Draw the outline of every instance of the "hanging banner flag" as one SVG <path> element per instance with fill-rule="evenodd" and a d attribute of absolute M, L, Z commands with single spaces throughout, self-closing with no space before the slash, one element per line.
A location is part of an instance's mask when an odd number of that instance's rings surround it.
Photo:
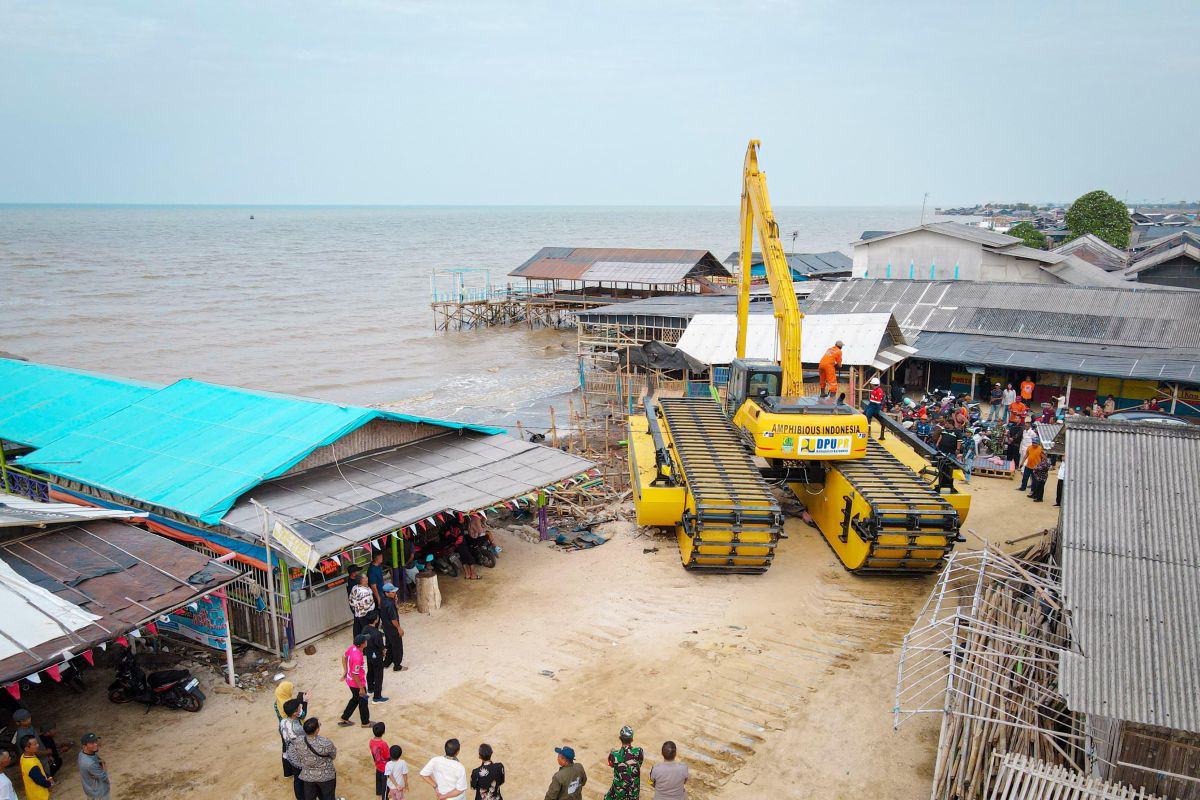
<path fill-rule="evenodd" d="M 94 666 L 94 656 L 92 650 L 87 650 L 81 655 L 90 666 Z"/>
<path fill-rule="evenodd" d="M 227 620 L 222 602 L 224 588 L 200 599 L 196 604 L 197 608 L 194 612 L 190 607 L 180 609 L 169 615 L 169 621 L 161 624 L 161 628 L 183 636 L 215 649 L 224 649 L 228 633 Z"/>
<path fill-rule="evenodd" d="M 20 701 L 20 689 L 18 683 L 14 683 L 6 686 L 5 688 L 14 699 L 14 700 Z"/>
<path fill-rule="evenodd" d="M 146 630 L 152 635 L 157 635 L 158 631 L 156 624 L 152 622 L 146 625 Z"/>
<path fill-rule="evenodd" d="M 142 635 L 140 630 L 136 629 L 130 630 L 130 636 L 137 638 L 141 638 Z"/>
<path fill-rule="evenodd" d="M 313 544 L 301 536 L 291 528 L 277 519 L 271 531 L 271 537 L 277 545 L 308 570 L 313 570 L 319 560 L 319 556 Z"/>
<path fill-rule="evenodd" d="M 36 672 L 25 677 L 25 681 L 26 680 L 33 684 L 41 684 L 41 678 Z"/>
<path fill-rule="evenodd" d="M 59 665 L 51 665 L 45 670 L 50 677 L 56 682 L 61 682 L 61 671 Z"/>
<path fill-rule="evenodd" d="M 100 642 L 99 647 L 102 652 L 106 650 L 107 646 L 107 642 Z"/>

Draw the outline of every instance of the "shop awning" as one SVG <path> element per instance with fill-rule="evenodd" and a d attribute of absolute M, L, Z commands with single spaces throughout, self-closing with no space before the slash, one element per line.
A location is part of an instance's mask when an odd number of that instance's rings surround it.
<path fill-rule="evenodd" d="M 0 684 L 5 684 L 56 665 L 183 606 L 239 578 L 239 572 L 186 547 L 127 524 L 110 521 L 93 521 L 64 525 L 23 537 L 0 542 L 0 646 Z"/>
<path fill-rule="evenodd" d="M 261 503 L 317 550 L 319 556 L 326 556 L 445 511 L 466 513 L 484 508 L 580 474 L 595 466 L 592 462 L 560 450 L 505 436 L 491 436 L 468 432 L 436 436 L 409 445 L 270 481 L 246 493 L 222 520 L 222 525 L 245 535 L 250 541 L 260 541 L 263 523 L 251 500 Z"/>

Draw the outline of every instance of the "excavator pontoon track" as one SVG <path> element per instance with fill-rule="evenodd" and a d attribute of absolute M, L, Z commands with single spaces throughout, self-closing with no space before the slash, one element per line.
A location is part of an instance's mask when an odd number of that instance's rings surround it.
<path fill-rule="evenodd" d="M 678 463 L 686 493 L 685 508 L 677 532 L 683 565 L 690 570 L 733 573 L 763 573 L 770 566 L 782 528 L 783 516 L 779 506 L 732 424 L 715 401 L 708 398 L 660 398 L 658 402 L 673 457 Z"/>
<path fill-rule="evenodd" d="M 870 440 L 865 458 L 828 464 L 823 487 L 798 483 L 789 484 L 845 568 L 854 574 L 919 574 L 939 571 L 959 537 L 960 518 L 958 510 L 933 487 L 875 441 Z"/>

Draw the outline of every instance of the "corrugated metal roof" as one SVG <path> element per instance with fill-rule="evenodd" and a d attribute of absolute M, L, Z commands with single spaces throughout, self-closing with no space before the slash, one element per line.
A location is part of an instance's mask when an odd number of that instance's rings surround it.
<path fill-rule="evenodd" d="M 0 545 L 0 558 L 25 580 L 99 618 L 92 624 L 0 660 L 0 683 L 7 683 L 63 661 L 65 650 L 79 657 L 85 650 L 127 633 L 137 626 L 188 604 L 206 593 L 237 579 L 240 573 L 185 546 L 129 525 L 106 521 L 61 526 Z M 0 621 L 0 630 L 10 627 L 12 614 L 37 613 L 32 605 L 7 607 Z"/>
<path fill-rule="evenodd" d="M 807 315 L 802 322 L 801 357 L 803 363 L 816 364 L 837 340 L 843 340 L 843 361 L 844 365 L 869 366 L 879 360 L 881 351 L 896 345 L 902 346 L 906 343 L 890 314 L 832 314 L 828 315 Z M 692 318 L 676 346 L 680 350 L 706 364 L 728 365 L 736 355 L 737 314 L 698 314 Z M 777 329 L 774 315 L 756 315 L 748 318 L 746 357 L 779 360 Z M 894 349 L 888 355 L 904 355 L 904 350 Z"/>
<path fill-rule="evenodd" d="M 584 472 L 594 466 L 592 462 L 562 451 L 509 437 L 468 434 L 445 434 L 393 449 L 270 481 L 250 491 L 222 518 L 222 524 L 241 532 L 249 541 L 256 541 L 262 525 L 250 501 L 251 497 L 270 509 L 326 555 L 448 510 L 468 513 Z"/>
<path fill-rule="evenodd" d="M 1128 285 L 1121 276 L 1074 255 L 1069 255 L 1057 263 L 1044 265 L 1044 270 L 1069 284 L 1077 286 L 1128 288 Z"/>
<path fill-rule="evenodd" d="M 923 230 L 937 232 L 993 247 L 1003 247 L 1021 243 L 1021 239 L 986 229 L 954 222 L 946 221 L 926 224 L 892 232 L 872 231 L 864 231 L 862 238 L 853 244 L 865 242 L 874 242 Z"/>
<path fill-rule="evenodd" d="M 1133 279 L 1134 275 L 1180 256 L 1186 256 L 1195 261 L 1200 262 L 1200 239 L 1193 243 L 1189 240 L 1165 249 L 1155 249 L 1140 257 L 1128 266 L 1122 274 L 1126 279 Z"/>
<path fill-rule="evenodd" d="M 1200 293 L 1144 289 L 977 282 L 872 280 L 816 282 L 801 307 L 808 313 L 892 312 L 904 331 L 976 332 L 997 336 L 1043 336 L 1049 339 L 1160 348 L 1200 348 Z"/>
<path fill-rule="evenodd" d="M 1000 247 L 985 247 L 984 249 L 992 252 L 1026 259 L 1035 260 L 1045 264 L 1057 264 L 1067 257 L 1056 253 L 1022 245 L 1014 245 L 1008 244 Z"/>
<path fill-rule="evenodd" d="M 1129 257 L 1125 252 L 1114 247 L 1098 237 L 1089 233 L 1063 244 L 1051 251 L 1063 255 L 1074 255 L 1108 271 L 1114 271 L 1124 268 Z"/>
<path fill-rule="evenodd" d="M 316 449 L 330 443 L 376 419 L 404 422 L 422 422 L 448 428 L 497 433 L 502 429 L 482 427 L 211 384 L 187 379 L 147 395 L 16 460 L 23 465 L 152 505 L 167 508 L 214 525 L 242 493 L 265 480 L 280 475 Z"/>
<path fill-rule="evenodd" d="M 1064 608 L 1071 617 L 1076 652 L 1061 657 L 1061 691 L 1071 710 L 1171 729 L 1200 732 L 1200 636 L 1196 635 L 1200 607 L 1200 427 L 1170 426 L 1075 417 L 1067 420 L 1068 454 L 1062 525 Z"/>
<path fill-rule="evenodd" d="M 945 363 L 1003 367 L 1077 374 L 1200 383 L 1200 350 L 1149 350 L 1142 348 L 1072 342 L 1061 342 L 1035 337 L 998 337 L 979 334 L 926 332 L 917 335 L 914 344 L 922 359 Z"/>
<path fill-rule="evenodd" d="M 811 276 L 836 275 L 849 275 L 853 268 L 853 260 L 847 255 L 839 251 L 829 251 L 817 253 L 787 253 L 786 257 L 794 280 L 803 280 Z M 751 254 L 752 275 L 764 275 L 762 253 L 756 251 Z M 740 269 L 740 251 L 734 251 L 725 259 L 724 264 L 732 271 Z"/>
<path fill-rule="evenodd" d="M 133 402 L 159 389 L 158 385 L 38 363 L 0 358 L 0 438 L 27 446 L 39 447 Z"/>
<path fill-rule="evenodd" d="M 546 247 L 508 274 L 512 276 L 535 280 L 556 280 L 650 284 L 678 283 L 687 278 L 731 275 L 711 253 L 705 250 L 619 248 L 580 248 Z M 685 264 L 688 269 L 680 271 Z"/>
<path fill-rule="evenodd" d="M 619 282 L 651 285 L 681 283 L 695 269 L 695 262 L 672 262 L 637 264 L 618 261 L 596 261 L 583 274 L 583 280 L 591 282 Z"/>
<path fill-rule="evenodd" d="M 0 491 L 0 528 L 9 527 L 39 527 L 47 525 L 103 519 L 118 519 L 139 516 L 138 512 L 89 507 L 66 503 L 56 503 L 36 501 Z"/>
<path fill-rule="evenodd" d="M 680 329 L 686 327 L 686 322 L 698 313 L 719 313 L 736 310 L 737 295 L 706 295 L 686 294 L 646 298 L 642 300 L 615 304 L 576 312 L 576 320 L 582 324 L 652 322 L 661 323 L 660 327 L 676 327 Z M 767 296 L 751 297 L 750 314 L 772 313 L 771 298 Z"/>

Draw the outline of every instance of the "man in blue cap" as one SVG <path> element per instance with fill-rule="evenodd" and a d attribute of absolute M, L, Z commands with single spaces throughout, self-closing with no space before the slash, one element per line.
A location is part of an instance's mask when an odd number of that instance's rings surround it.
<path fill-rule="evenodd" d="M 402 665 L 404 653 L 403 642 L 404 630 L 399 623 L 398 618 L 397 597 L 397 587 L 390 582 L 386 582 L 383 586 L 383 599 L 379 608 L 379 615 L 381 628 L 386 640 L 386 658 L 383 664 L 384 669 L 391 665 L 393 671 L 408 670 Z"/>
<path fill-rule="evenodd" d="M 581 800 L 583 787 L 587 781 L 586 771 L 582 765 L 575 763 L 575 751 L 569 746 L 555 747 L 559 768 L 553 777 L 548 790 L 545 796 L 545 800 Z"/>

